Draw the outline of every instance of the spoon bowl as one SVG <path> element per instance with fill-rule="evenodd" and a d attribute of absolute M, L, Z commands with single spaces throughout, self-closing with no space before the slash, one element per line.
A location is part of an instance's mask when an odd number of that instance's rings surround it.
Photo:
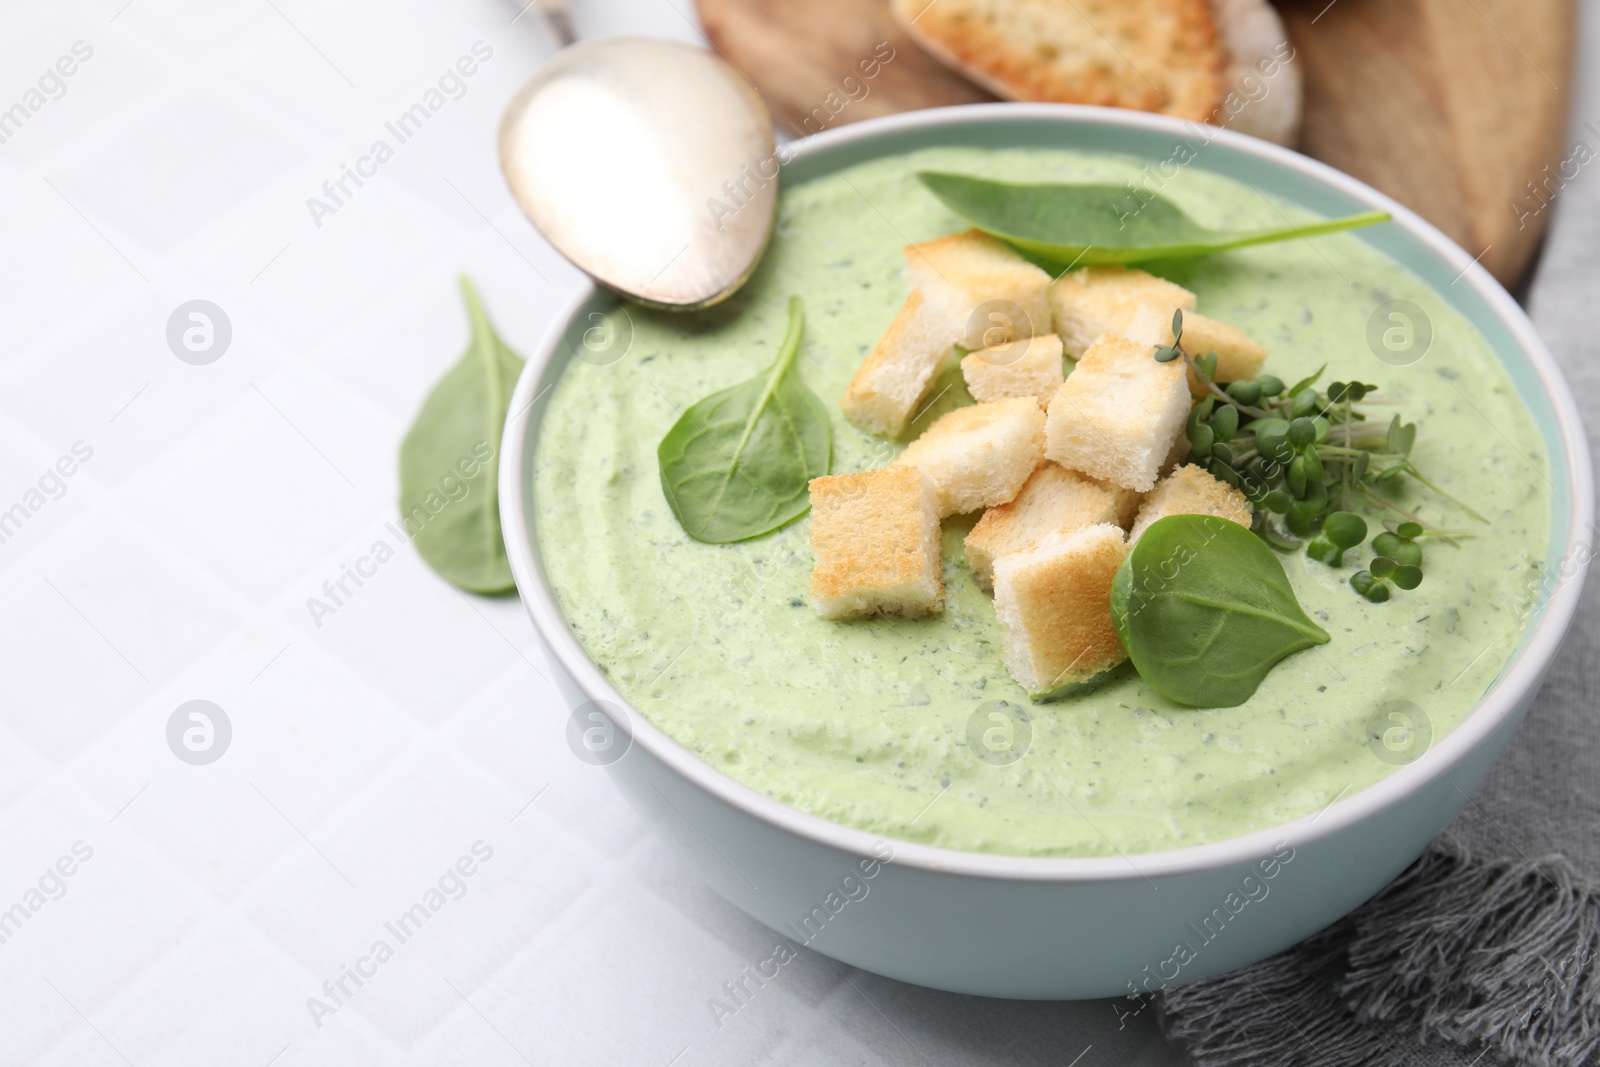
<path fill-rule="evenodd" d="M 582 42 L 563 51 L 532 77 L 508 104 L 499 129 L 499 159 L 509 187 L 525 214 L 558 251 L 602 284 L 638 302 L 674 310 L 695 310 L 724 300 L 751 275 L 766 245 L 775 215 L 779 161 L 770 116 L 754 88 L 725 61 L 704 50 L 675 42 L 642 38 L 611 38 Z"/>

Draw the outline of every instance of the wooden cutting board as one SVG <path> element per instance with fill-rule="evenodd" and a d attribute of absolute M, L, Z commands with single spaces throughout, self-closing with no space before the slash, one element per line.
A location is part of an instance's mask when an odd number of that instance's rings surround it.
<path fill-rule="evenodd" d="M 1559 186 L 1576 35 L 1576 9 L 1570 0 L 1283 0 L 1278 5 L 1296 52 L 1306 88 L 1300 150 L 1372 184 L 1422 214 L 1476 256 L 1508 287 L 1521 281 L 1551 213 L 1544 205 Z M 890 16 L 887 0 L 697 0 L 708 39 L 762 91 L 779 125 L 795 136 L 880 115 L 923 108 L 994 100 L 993 96 L 922 52 Z M 861 97 L 861 65 L 886 47 L 893 49 L 893 59 L 879 65 Z"/>

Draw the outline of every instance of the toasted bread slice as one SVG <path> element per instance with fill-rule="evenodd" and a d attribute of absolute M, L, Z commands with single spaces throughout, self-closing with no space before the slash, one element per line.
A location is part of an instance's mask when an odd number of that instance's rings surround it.
<path fill-rule="evenodd" d="M 1129 536 L 1129 544 L 1135 542 L 1149 526 L 1160 519 L 1173 515 L 1205 515 L 1218 517 L 1247 527 L 1251 525 L 1253 509 L 1249 501 L 1241 491 L 1216 478 L 1206 471 L 1194 465 L 1185 465 L 1177 468 L 1160 482 L 1146 497 Z"/>
<path fill-rule="evenodd" d="M 814 608 L 824 618 L 838 619 L 876 614 L 912 616 L 940 611 L 943 597 L 939 520 L 934 483 L 915 467 L 892 467 L 813 479 L 810 484 L 812 510 L 810 537 L 815 562 L 809 586 Z"/>
<path fill-rule="evenodd" d="M 1065 533 L 1087 526 L 1106 523 L 1120 524 L 1120 509 L 1125 491 L 1046 461 L 1033 474 L 1011 502 L 989 508 L 964 540 L 967 559 L 977 584 L 986 591 L 992 589 L 994 561 L 1001 556 L 1034 548 L 1052 534 Z"/>
<path fill-rule="evenodd" d="M 940 517 L 974 511 L 1011 501 L 1043 459 L 1045 414 L 1034 397 L 1009 399 L 957 408 L 938 419 L 895 460 L 895 465 L 916 466 L 928 472 L 936 487 Z"/>
<path fill-rule="evenodd" d="M 1223 383 L 1256 378 L 1267 357 L 1267 351 L 1235 326 L 1186 310 L 1182 321 L 1184 349 L 1196 357 L 1213 353 L 1217 355 L 1216 381 Z M 1126 333 L 1130 339 L 1143 344 L 1165 345 L 1172 343 L 1171 313 L 1162 316 L 1153 305 L 1147 305 L 1137 312 Z M 1196 375 L 1190 373 L 1191 393 L 1197 397 L 1205 395 L 1206 389 Z"/>
<path fill-rule="evenodd" d="M 1056 334 L 1041 334 L 1028 339 L 1009 342 L 975 351 L 962 358 L 961 367 L 969 391 L 975 400 L 982 402 L 1018 397 L 1048 398 L 1064 381 L 1062 342 Z"/>
<path fill-rule="evenodd" d="M 1002 658 L 1013 677 L 1032 695 L 1047 695 L 1067 685 L 1086 681 L 1126 659 L 1125 650 L 1113 627 L 1110 612 L 1110 594 L 1113 579 L 1128 550 L 1121 527 L 1107 523 L 1084 527 L 1069 533 L 1051 534 L 1033 549 L 1001 556 L 994 564 L 995 607 L 1002 629 Z"/>
<path fill-rule="evenodd" d="M 1184 309 L 1186 321 L 1196 302 L 1195 294 L 1171 282 L 1137 269 L 1114 265 L 1095 265 L 1066 273 L 1051 285 L 1050 300 L 1053 322 L 1068 355 L 1078 359 L 1099 337 L 1109 333 L 1141 339 L 1130 334 L 1130 326 L 1143 315 L 1152 324 L 1165 318 L 1169 332 L 1174 310 Z M 1151 344 L 1165 343 L 1155 339 Z"/>
<path fill-rule="evenodd" d="M 1108 334 L 1091 346 L 1049 403 L 1046 436 L 1046 457 L 1064 466 L 1142 493 L 1151 489 L 1183 426 L 1192 405 L 1182 361 L 1157 362 L 1150 347 Z"/>
<path fill-rule="evenodd" d="M 1221 115 L 1208 120 L 1212 123 L 1291 147 L 1297 141 L 1301 111 L 1302 92 L 1300 71 L 1282 21 L 1275 9 L 1265 0 L 1214 0 L 1220 29 L 1230 55 Z"/>
<path fill-rule="evenodd" d="M 952 349 L 945 322 L 926 305 L 921 290 L 913 289 L 888 329 L 856 373 L 839 403 L 846 419 L 863 430 L 892 437 L 900 435 Z"/>
<path fill-rule="evenodd" d="M 975 228 L 904 248 L 906 278 L 908 285 L 922 289 L 925 300 L 949 330 L 949 342 L 973 350 L 1050 332 L 1049 274 L 1026 260 L 1006 243 Z"/>
<path fill-rule="evenodd" d="M 892 11 L 914 39 L 926 50 L 998 94 L 1011 99 L 1094 104 L 1156 112 L 1196 121 L 1208 121 L 1223 102 L 1228 56 L 1209 0 L 1073 0 L 892 0 Z"/>

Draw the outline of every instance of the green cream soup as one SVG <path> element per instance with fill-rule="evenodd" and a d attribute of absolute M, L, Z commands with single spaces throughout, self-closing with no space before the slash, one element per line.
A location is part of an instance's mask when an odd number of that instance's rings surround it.
<path fill-rule="evenodd" d="M 784 333 L 788 297 L 804 297 L 807 323 L 798 369 L 832 414 L 835 474 L 886 465 L 904 447 L 858 431 L 839 415 L 837 399 L 904 299 L 901 246 L 966 228 L 915 181 L 918 168 L 948 169 L 1014 180 L 1129 182 L 1140 173 L 1132 159 L 1060 151 L 936 149 L 858 166 L 784 191 L 774 240 L 755 279 L 728 304 L 689 318 L 625 305 L 610 314 L 627 352 L 607 365 L 573 360 L 547 398 L 534 464 L 536 531 L 549 579 L 575 636 L 623 696 L 672 738 L 730 776 L 790 806 L 863 830 L 950 848 L 1007 854 L 1084 856 L 1161 850 L 1223 839 L 1308 814 L 1383 777 L 1467 716 L 1517 644 L 1549 534 L 1546 461 L 1540 434 L 1484 340 L 1422 282 L 1349 235 L 1294 241 L 1150 268 L 1197 292 L 1200 312 L 1236 324 L 1269 348 L 1267 370 L 1290 382 L 1328 363 L 1327 379 L 1372 381 L 1420 432 L 1413 457 L 1426 475 L 1490 519 L 1483 525 L 1413 483 L 1402 502 L 1436 526 L 1473 529 L 1458 547 L 1429 544 L 1423 585 L 1380 605 L 1362 600 L 1346 582 L 1372 555 L 1364 546 L 1335 571 L 1298 553 L 1281 557 L 1301 603 L 1333 640 L 1285 659 L 1242 707 L 1184 708 L 1151 691 L 1126 663 L 1095 686 L 1051 703 L 1034 704 L 1003 668 L 993 603 L 974 584 L 960 544 L 974 517 L 946 520 L 942 541 L 946 608 L 936 617 L 833 622 L 818 618 L 808 601 L 808 520 L 741 545 L 702 545 L 684 535 L 662 495 L 655 449 L 685 406 L 769 366 Z M 1305 214 L 1225 178 L 1189 169 L 1161 190 L 1205 226 L 1272 227 Z M 1431 318 L 1434 339 L 1424 359 L 1400 368 L 1379 360 L 1367 343 L 1369 317 L 1383 301 L 1414 300 Z M 906 436 L 968 398 L 955 370 L 934 387 L 944 392 Z M 1428 728 L 1407 739 L 1384 714 L 1391 701 L 1415 704 Z M 998 700 L 1027 709 L 1026 727 L 989 715 Z"/>

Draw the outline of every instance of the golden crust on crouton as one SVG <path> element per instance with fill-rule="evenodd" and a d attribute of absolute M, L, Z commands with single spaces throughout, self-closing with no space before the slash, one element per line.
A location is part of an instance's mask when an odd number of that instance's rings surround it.
<path fill-rule="evenodd" d="M 1183 316 L 1183 348 L 1193 356 L 1217 354 L 1216 382 L 1228 382 L 1252 379 L 1258 376 L 1267 357 L 1267 351 L 1235 326 L 1186 310 Z M 1153 346 L 1171 344 L 1173 340 L 1170 310 L 1163 318 L 1152 305 L 1141 309 L 1127 330 L 1130 339 Z M 1196 397 L 1204 396 L 1207 390 L 1198 377 L 1191 373 L 1189 377 L 1191 392 Z"/>
<path fill-rule="evenodd" d="M 1177 468 L 1165 478 L 1146 496 L 1130 534 L 1130 544 L 1138 539 L 1149 526 L 1160 519 L 1173 515 L 1206 515 L 1218 517 L 1247 527 L 1251 525 L 1253 509 L 1249 501 L 1240 490 L 1216 478 L 1198 466 L 1186 465 Z"/>
<path fill-rule="evenodd" d="M 916 466 L 930 474 L 936 488 L 940 517 L 973 511 L 1012 500 L 1043 458 L 1045 415 L 1033 397 L 1008 399 L 958 408 L 939 418 L 896 459 L 895 466 Z"/>
<path fill-rule="evenodd" d="M 974 351 L 962 359 L 961 367 L 969 392 L 977 402 L 984 402 L 1017 397 L 1048 398 L 1064 381 L 1062 343 L 1056 334 L 1043 334 Z"/>
<path fill-rule="evenodd" d="M 943 323 L 926 305 L 921 290 L 913 289 L 883 337 L 858 369 L 839 404 L 847 420 L 864 430 L 892 437 L 903 432 L 916 407 L 952 350 Z"/>
<path fill-rule="evenodd" d="M 1050 300 L 1052 321 L 1068 355 L 1078 358 L 1104 334 L 1118 334 L 1142 341 L 1129 330 L 1142 311 L 1169 327 L 1174 310 L 1183 309 L 1186 314 L 1196 306 L 1195 294 L 1171 282 L 1135 268 L 1113 265 L 1093 265 L 1066 273 L 1050 286 Z M 1149 344 L 1166 343 L 1159 340 L 1149 340 Z"/>
<path fill-rule="evenodd" d="M 1100 524 L 1051 536 L 1032 549 L 999 557 L 994 566 L 995 604 L 1003 635 L 1002 658 L 1014 678 L 1032 694 L 1045 695 L 1068 684 L 1086 681 L 1121 662 L 1127 656 L 1110 618 L 1111 583 L 1128 550 L 1123 531 L 1113 524 Z"/>
<path fill-rule="evenodd" d="M 1048 404 L 1046 457 L 1062 465 L 1143 493 L 1152 488 L 1177 436 L 1182 432 L 1191 404 L 1182 361 L 1157 362 L 1150 348 L 1114 335 L 1106 335 L 1089 348 Z"/>
<path fill-rule="evenodd" d="M 975 228 L 903 248 L 907 284 L 922 289 L 925 298 L 949 332 L 948 342 L 973 350 L 1050 331 L 1049 274 L 1023 258 L 1006 243 Z"/>
<path fill-rule="evenodd" d="M 1120 522 L 1119 508 L 1128 492 L 1046 461 L 1033 474 L 1011 502 L 989 508 L 964 539 L 967 561 L 980 588 L 991 590 L 994 561 L 1001 556 L 1033 548 L 1052 534 L 1065 533 L 1090 525 Z"/>
<path fill-rule="evenodd" d="M 915 616 L 941 610 L 943 593 L 938 518 L 933 483 L 915 467 L 892 467 L 813 479 L 810 484 L 812 510 L 810 538 L 815 560 L 809 587 L 814 606 L 820 616 L 835 619 L 877 614 Z"/>
<path fill-rule="evenodd" d="M 1204 355 L 1214 352 L 1217 356 L 1216 381 L 1227 382 L 1253 379 L 1258 376 L 1267 357 L 1265 348 L 1230 324 L 1196 314 L 1192 316 L 1185 314 L 1183 341 L 1186 350 L 1193 354 Z M 1191 387 L 1197 396 L 1205 394 L 1204 385 L 1191 374 Z"/>

